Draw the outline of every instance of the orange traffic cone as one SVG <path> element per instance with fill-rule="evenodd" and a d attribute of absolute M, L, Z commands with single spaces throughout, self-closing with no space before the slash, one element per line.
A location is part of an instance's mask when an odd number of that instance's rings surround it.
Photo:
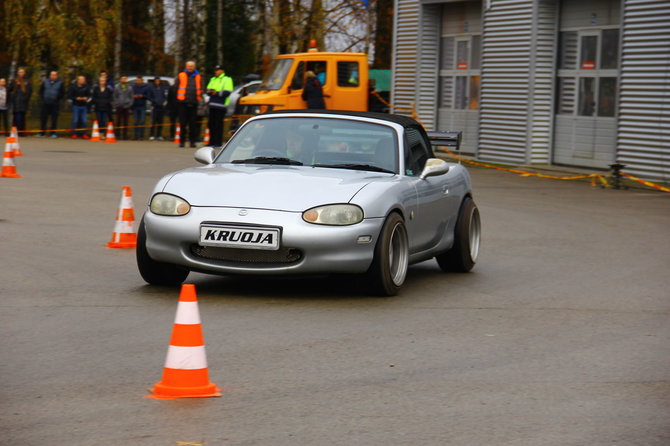
<path fill-rule="evenodd" d="M 134 221 L 134 214 L 131 188 L 128 186 L 123 186 L 122 196 L 118 211 L 114 230 L 111 241 L 107 243 L 106 248 L 136 248 L 137 235 L 133 227 Z"/>
<path fill-rule="evenodd" d="M 3 163 L 1 172 L 0 177 L 17 178 L 21 178 L 21 175 L 17 174 L 15 165 L 14 160 L 14 150 L 10 141 L 10 137 L 8 137 L 5 148 Z"/>
<path fill-rule="evenodd" d="M 181 142 L 181 128 L 180 124 L 177 124 L 175 133 L 175 137 L 173 143 L 176 144 L 180 144 Z"/>
<path fill-rule="evenodd" d="M 210 131 L 208 127 L 205 130 L 205 132 L 203 142 L 205 146 L 209 145 L 210 143 Z"/>
<path fill-rule="evenodd" d="M 173 330 L 161 381 L 155 384 L 148 398 L 167 399 L 222 396 L 216 385 L 209 380 L 205 348 L 195 288 L 194 284 L 183 284 L 181 290 Z"/>
<path fill-rule="evenodd" d="M 20 150 L 18 133 L 17 128 L 13 125 L 11 133 L 11 137 L 13 137 L 13 140 L 11 141 L 14 157 L 18 157 L 23 156 L 22 152 Z"/>
<path fill-rule="evenodd" d="M 105 142 L 108 143 L 116 143 L 117 141 L 114 132 L 114 127 L 112 122 L 110 121 L 107 127 L 107 130 L 105 138 Z"/>
<path fill-rule="evenodd" d="M 99 125 L 97 120 L 95 120 L 93 124 L 92 132 L 91 136 L 90 141 L 97 142 L 101 141 L 99 129 Z"/>

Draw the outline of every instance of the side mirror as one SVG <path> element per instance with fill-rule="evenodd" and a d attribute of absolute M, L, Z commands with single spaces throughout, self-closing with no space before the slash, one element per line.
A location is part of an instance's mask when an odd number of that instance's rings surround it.
<path fill-rule="evenodd" d="M 214 160 L 215 156 L 215 151 L 213 147 L 206 146 L 199 149 L 195 152 L 194 156 L 195 160 L 203 164 L 212 164 Z"/>
<path fill-rule="evenodd" d="M 441 175 L 447 173 L 449 170 L 449 164 L 445 161 L 441 159 L 437 158 L 429 158 L 426 162 L 425 166 L 420 176 L 420 179 L 425 179 L 428 177 Z"/>

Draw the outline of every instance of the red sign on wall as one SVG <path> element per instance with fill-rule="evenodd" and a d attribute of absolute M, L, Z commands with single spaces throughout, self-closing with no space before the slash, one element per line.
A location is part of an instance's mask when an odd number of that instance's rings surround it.
<path fill-rule="evenodd" d="M 582 69 L 595 69 L 595 62 L 589 61 L 586 61 L 582 62 Z"/>
<path fill-rule="evenodd" d="M 468 68 L 467 63 L 468 62 L 459 62 L 457 66 L 457 69 L 462 70 L 466 70 Z"/>

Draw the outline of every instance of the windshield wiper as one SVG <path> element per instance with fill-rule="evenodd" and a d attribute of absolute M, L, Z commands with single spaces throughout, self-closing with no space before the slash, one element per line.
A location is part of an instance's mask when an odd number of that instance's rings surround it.
<path fill-rule="evenodd" d="M 304 164 L 299 161 L 290 159 L 285 157 L 257 157 L 240 160 L 235 160 L 231 163 L 238 164 L 265 164 L 288 165 L 296 165 L 300 166 Z"/>
<path fill-rule="evenodd" d="M 372 165 L 366 164 L 356 164 L 350 163 L 352 164 L 314 164 L 313 167 L 338 168 L 356 170 L 360 170 L 380 172 L 395 174 L 395 172 L 387 169 Z"/>

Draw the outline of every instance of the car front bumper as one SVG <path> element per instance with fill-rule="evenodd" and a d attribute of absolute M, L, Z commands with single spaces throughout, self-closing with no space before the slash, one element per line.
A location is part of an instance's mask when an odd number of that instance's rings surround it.
<path fill-rule="evenodd" d="M 160 216 L 147 211 L 144 217 L 147 251 L 153 260 L 177 265 L 196 271 L 217 274 L 310 274 L 333 273 L 363 273 L 369 268 L 374 256 L 374 248 L 384 220 L 380 218 L 366 219 L 357 224 L 348 226 L 329 226 L 306 223 L 302 218 L 302 213 L 270 210 L 194 206 L 187 215 L 175 217 Z M 251 249 L 203 247 L 199 245 L 200 227 L 204 223 L 273 227 L 281 228 L 280 251 L 271 251 Z"/>

